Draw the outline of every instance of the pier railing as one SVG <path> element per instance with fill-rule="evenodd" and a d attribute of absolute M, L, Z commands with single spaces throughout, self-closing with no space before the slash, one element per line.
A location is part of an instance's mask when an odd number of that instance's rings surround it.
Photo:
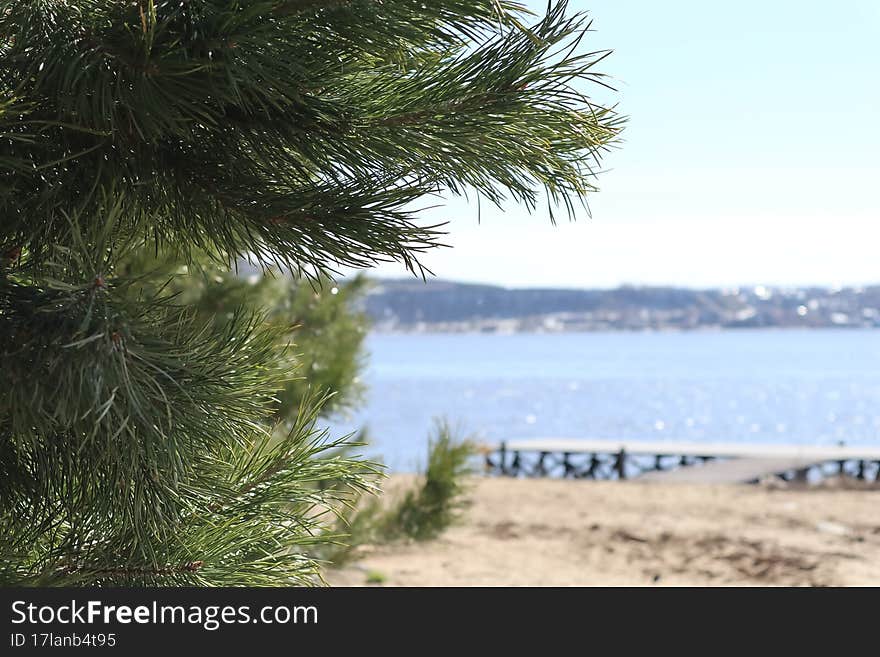
<path fill-rule="evenodd" d="M 646 479 L 691 482 L 727 483 L 754 482 L 768 476 L 790 479 L 808 480 L 835 474 L 844 474 L 863 480 L 880 480 L 880 446 L 822 446 L 728 443 L 693 443 L 674 441 L 620 441 L 541 438 L 537 439 L 506 441 L 485 450 L 486 469 L 491 474 L 526 477 L 553 477 L 607 479 L 624 479 L 639 477 Z"/>

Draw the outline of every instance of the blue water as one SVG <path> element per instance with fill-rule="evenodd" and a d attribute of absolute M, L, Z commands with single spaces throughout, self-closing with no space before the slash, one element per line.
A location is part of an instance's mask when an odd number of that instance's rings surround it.
<path fill-rule="evenodd" d="M 826 330 L 743 330 L 718 332 L 651 333 L 518 334 L 514 335 L 464 334 L 371 335 L 368 339 L 369 365 L 365 378 L 369 389 L 364 407 L 350 417 L 333 423 L 334 434 L 367 425 L 372 446 L 366 453 L 379 456 L 393 471 L 412 471 L 422 463 L 433 418 L 444 416 L 464 432 L 486 441 L 534 437 L 547 437 L 823 444 L 880 444 L 880 331 Z"/>

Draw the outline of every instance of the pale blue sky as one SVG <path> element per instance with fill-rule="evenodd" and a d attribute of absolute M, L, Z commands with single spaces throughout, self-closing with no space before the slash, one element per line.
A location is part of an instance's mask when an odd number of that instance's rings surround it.
<path fill-rule="evenodd" d="M 761 0 L 724 3 L 692 0 L 589 0 L 571 2 L 571 10 L 589 10 L 595 32 L 587 37 L 585 47 L 615 49 L 601 68 L 617 80 L 619 109 L 630 117 L 623 146 L 606 159 L 607 172 L 598 180 L 602 191 L 590 200 L 592 217 L 551 227 L 545 208 L 532 215 L 512 204 L 500 212 L 482 204 L 482 224 L 477 225 L 477 205 L 454 199 L 425 215 L 425 221 L 450 220 L 449 249 L 440 249 L 424 259 L 440 278 L 518 286 L 606 287 L 622 284 L 670 284 L 696 287 L 762 284 L 783 285 L 836 285 L 880 283 L 880 192 L 880 83 L 880 2 L 876 0 Z M 401 275 L 402 268 L 389 265 L 376 269 L 379 275 Z"/>

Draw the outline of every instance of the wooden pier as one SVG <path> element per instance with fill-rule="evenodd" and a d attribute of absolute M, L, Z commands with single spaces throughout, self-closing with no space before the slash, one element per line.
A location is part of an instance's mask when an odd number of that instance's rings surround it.
<path fill-rule="evenodd" d="M 689 483 L 754 483 L 766 477 L 779 477 L 786 480 L 807 480 L 832 474 L 845 474 L 863 480 L 880 480 L 880 446 L 823 446 L 729 443 L 698 443 L 674 441 L 624 441 L 553 438 L 539 438 L 503 442 L 486 450 L 486 467 L 488 472 L 499 475 L 532 477 L 553 476 L 574 478 L 623 479 L 638 477 L 644 480 Z"/>

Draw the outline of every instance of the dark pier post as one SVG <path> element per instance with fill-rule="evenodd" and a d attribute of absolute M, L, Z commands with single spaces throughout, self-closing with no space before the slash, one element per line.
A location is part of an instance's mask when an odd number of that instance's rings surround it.
<path fill-rule="evenodd" d="M 601 459 L 597 453 L 593 453 L 590 458 L 590 464 L 588 469 L 586 475 L 593 479 L 597 479 L 597 473 L 598 469 L 601 464 Z M 880 464 L 878 464 L 878 478 L 880 478 Z"/>
<path fill-rule="evenodd" d="M 618 474 L 618 478 L 621 480 L 626 479 L 626 472 L 625 468 L 626 458 L 626 452 L 622 447 L 620 451 L 617 455 L 617 458 L 615 464 L 615 469 Z"/>
<path fill-rule="evenodd" d="M 520 472 L 521 468 L 521 455 L 519 451 L 514 451 L 514 457 L 511 466 L 511 470 L 514 476 L 518 476 Z"/>
<path fill-rule="evenodd" d="M 506 475 L 506 443 L 502 442 L 500 446 L 499 453 L 499 461 L 498 468 L 501 475 Z"/>
<path fill-rule="evenodd" d="M 538 460 L 533 470 L 533 474 L 536 476 L 543 476 L 547 474 L 547 470 L 545 466 L 545 461 L 549 453 L 545 451 L 540 452 Z"/>

